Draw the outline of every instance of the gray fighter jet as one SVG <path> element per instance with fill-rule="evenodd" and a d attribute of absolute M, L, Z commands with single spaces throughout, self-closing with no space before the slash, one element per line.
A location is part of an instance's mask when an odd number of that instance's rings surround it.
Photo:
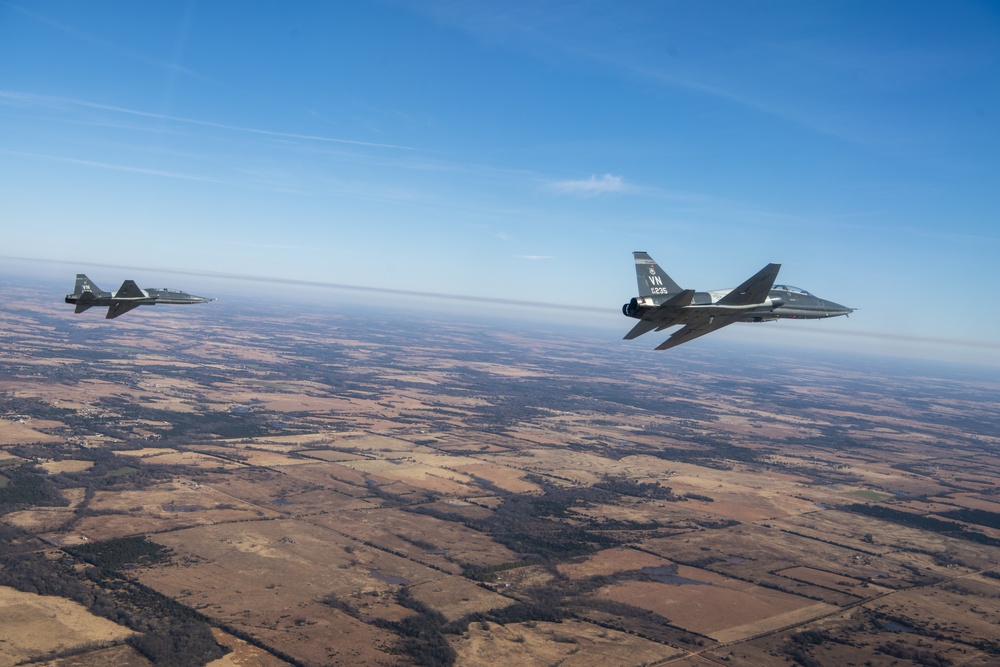
<path fill-rule="evenodd" d="M 850 314 L 853 309 L 817 297 L 804 290 L 791 286 L 774 284 L 781 264 L 769 264 L 737 288 L 698 292 L 682 289 L 646 252 L 634 252 L 639 295 L 623 306 L 623 314 L 641 320 L 623 338 L 632 339 L 653 330 L 660 331 L 675 325 L 685 325 L 655 349 L 662 350 L 676 346 L 736 322 L 763 322 L 781 319 L 818 319 Z"/>
<path fill-rule="evenodd" d="M 125 280 L 116 294 L 101 290 L 85 274 L 76 274 L 75 293 L 66 295 L 65 302 L 76 305 L 75 312 L 80 313 L 94 306 L 109 306 L 106 318 L 111 319 L 119 316 L 141 305 L 172 304 L 190 304 L 210 302 L 214 299 L 193 295 L 173 289 L 142 289 L 132 280 Z"/>

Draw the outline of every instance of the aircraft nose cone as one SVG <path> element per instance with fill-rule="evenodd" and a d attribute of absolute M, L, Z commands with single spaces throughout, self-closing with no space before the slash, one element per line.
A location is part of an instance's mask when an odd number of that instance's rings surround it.
<path fill-rule="evenodd" d="M 834 316 L 847 315 L 855 311 L 855 309 L 844 306 L 834 302 L 826 301 L 828 316 Z"/>

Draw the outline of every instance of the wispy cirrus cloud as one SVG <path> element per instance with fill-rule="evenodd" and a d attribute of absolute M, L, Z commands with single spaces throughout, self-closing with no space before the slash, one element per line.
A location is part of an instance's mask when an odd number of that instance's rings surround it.
<path fill-rule="evenodd" d="M 0 90 L 0 105 L 19 106 L 23 108 L 47 108 L 65 110 L 74 108 L 87 109 L 154 120 L 276 138 L 324 143 L 344 144 L 364 147 L 413 151 L 413 147 L 316 135 L 286 132 L 229 124 L 140 110 L 72 98 L 44 95 L 8 90 Z"/>
<path fill-rule="evenodd" d="M 547 185 L 546 189 L 555 193 L 591 197 L 612 193 L 623 193 L 631 191 L 632 187 L 626 183 L 623 177 L 611 174 L 605 174 L 600 177 L 593 175 L 586 179 L 557 181 Z"/>
<path fill-rule="evenodd" d="M 176 179 L 209 183 L 234 185 L 233 181 L 227 179 L 198 174 L 147 168 L 90 160 L 79 159 L 62 156 L 4 150 L 0 148 L 0 154 L 69 164 L 100 169 L 148 175 Z"/>

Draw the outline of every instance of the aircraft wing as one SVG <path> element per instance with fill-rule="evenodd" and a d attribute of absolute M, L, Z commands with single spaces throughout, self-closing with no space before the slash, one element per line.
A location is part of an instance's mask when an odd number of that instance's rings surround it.
<path fill-rule="evenodd" d="M 664 350 L 679 345 L 722 328 L 739 320 L 740 315 L 730 314 L 726 310 L 707 307 L 693 313 L 689 308 L 682 316 L 676 316 L 674 323 L 682 323 L 686 324 L 655 349 Z M 763 303 L 771 290 L 781 265 L 770 263 L 727 295 L 714 305 L 723 307 L 746 306 Z"/>
<path fill-rule="evenodd" d="M 125 280 L 122 284 L 115 296 L 117 298 L 142 298 L 148 295 L 132 280 Z"/>
<path fill-rule="evenodd" d="M 664 350 L 687 342 L 696 338 L 715 331 L 735 322 L 738 321 L 738 316 L 710 316 L 706 315 L 688 324 L 671 335 L 668 339 L 658 346 L 655 350 Z"/>
<path fill-rule="evenodd" d="M 110 305 L 105 319 L 112 319 L 124 314 L 142 304 L 135 302 L 127 302 L 117 301 Z"/>
<path fill-rule="evenodd" d="M 770 263 L 753 276 L 733 290 L 719 301 L 717 305 L 728 306 L 742 306 L 763 303 L 774 284 L 781 266 L 780 264 Z"/>

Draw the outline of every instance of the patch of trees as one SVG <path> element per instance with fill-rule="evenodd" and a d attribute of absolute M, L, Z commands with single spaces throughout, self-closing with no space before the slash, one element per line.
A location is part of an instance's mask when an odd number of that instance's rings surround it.
<path fill-rule="evenodd" d="M 206 619 L 198 612 L 136 582 L 124 578 L 109 569 L 91 566 L 79 570 L 71 559 L 48 560 L 43 552 L 32 551 L 0 556 L 0 584 L 31 593 L 64 597 L 84 605 L 90 612 L 143 634 L 128 640 L 156 666 L 202 665 L 225 654 L 225 650 L 215 642 Z"/>
<path fill-rule="evenodd" d="M 135 404 L 129 400 L 115 397 L 104 397 L 97 405 L 111 413 L 106 415 L 94 412 L 68 415 L 62 420 L 72 428 L 74 433 L 89 432 L 106 434 L 127 441 L 133 437 L 130 429 L 121 425 L 122 421 L 140 420 L 166 423 L 170 425 L 159 442 L 159 446 L 170 447 L 170 441 L 181 440 L 188 442 L 193 438 L 212 434 L 229 439 L 255 437 L 276 432 L 268 424 L 268 416 L 258 411 L 242 413 L 211 411 L 194 413 L 157 409 Z M 144 446 L 148 446 L 144 439 Z"/>
<path fill-rule="evenodd" d="M 508 606 L 496 608 L 487 612 L 476 612 L 448 625 L 443 631 L 457 634 L 465 631 L 469 624 L 473 622 L 486 623 L 492 622 L 501 625 L 536 621 L 549 622 L 560 622 L 570 615 L 567 609 L 557 602 L 553 604 L 540 604 L 532 602 L 517 602 Z"/>
<path fill-rule="evenodd" d="M 457 655 L 444 636 L 447 621 L 441 613 L 418 600 L 411 595 L 409 588 L 404 586 L 396 592 L 396 603 L 416 613 L 398 621 L 393 621 L 382 618 L 365 619 L 377 626 L 390 631 L 399 636 L 401 641 L 399 651 L 409 657 L 416 665 L 430 667 L 455 665 Z M 359 614 L 351 605 L 331 593 L 320 600 L 322 603 L 358 618 Z M 462 632 L 452 628 L 449 632 Z"/>
<path fill-rule="evenodd" d="M 37 537 L 18 527 L 0 522 L 0 557 L 7 556 L 40 549 L 46 546 Z"/>
<path fill-rule="evenodd" d="M 439 612 L 412 597 L 407 586 L 397 592 L 397 603 L 417 613 L 400 620 L 385 623 L 402 638 L 402 651 L 418 665 L 430 667 L 441 665 L 454 665 L 457 655 L 443 635 L 442 630 L 446 623 L 445 617 Z"/>
<path fill-rule="evenodd" d="M 718 469 L 729 469 L 725 462 L 732 461 L 747 463 L 759 463 L 764 455 L 756 450 L 720 441 L 697 437 L 689 436 L 685 439 L 704 446 L 698 449 L 687 449 L 667 447 L 652 447 L 637 445 L 628 452 L 632 454 L 642 454 L 655 457 L 663 460 L 687 463 Z"/>
<path fill-rule="evenodd" d="M 186 667 L 190 665 L 204 665 L 223 656 L 228 652 L 216 642 L 209 625 L 205 622 L 193 621 L 161 621 L 153 623 L 149 629 L 141 634 L 130 636 L 127 641 L 132 647 L 158 667 Z"/>
<path fill-rule="evenodd" d="M 809 630 L 793 634 L 791 640 L 787 645 L 783 647 L 783 651 L 794 663 L 803 667 L 822 667 L 823 663 L 810 655 L 810 647 L 824 643 L 829 639 L 829 635 L 825 632 L 812 630 Z"/>
<path fill-rule="evenodd" d="M 552 487 L 541 496 L 517 495 L 508 496 L 488 517 L 478 518 L 463 516 L 427 506 L 411 506 L 406 510 L 430 515 L 444 520 L 460 522 L 473 529 L 486 533 L 505 546 L 518 553 L 535 555 L 544 562 L 555 562 L 564 558 L 591 553 L 598 549 L 617 546 L 624 538 L 603 532 L 607 530 L 649 530 L 657 525 L 616 520 L 602 521 L 569 512 L 573 506 L 585 506 L 594 502 L 605 503 L 614 501 L 614 495 L 607 491 L 590 488 L 556 488 Z"/>
<path fill-rule="evenodd" d="M 213 434 L 226 439 L 247 438 L 258 437 L 276 431 L 268 425 L 268 417 L 260 412 L 252 412 L 240 414 L 227 412 L 187 413 L 171 412 L 169 419 L 172 428 L 164 434 L 164 438 L 189 440 Z"/>
<path fill-rule="evenodd" d="M 618 477 L 608 477 L 591 487 L 569 487 L 555 486 L 545 478 L 529 475 L 528 479 L 544 489 L 542 496 L 507 494 L 500 505 L 487 517 L 470 517 L 435 506 L 409 506 L 405 510 L 434 516 L 443 520 L 459 522 L 475 530 L 486 533 L 515 552 L 528 555 L 528 560 L 552 562 L 618 545 L 631 539 L 627 532 L 651 531 L 660 527 L 656 521 L 641 522 L 587 515 L 575 510 L 618 503 L 621 495 L 678 500 L 670 489 L 655 483 L 637 483 Z"/>
<path fill-rule="evenodd" d="M 462 632 L 469 622 L 522 623 L 535 621 L 558 622 L 570 617 L 585 617 L 606 626 L 657 641 L 703 644 L 704 639 L 672 627 L 668 619 L 654 612 L 591 594 L 613 582 L 612 577 L 596 576 L 572 580 L 557 578 L 541 586 L 537 586 L 524 591 L 522 600 L 508 607 L 495 609 L 485 613 L 474 613 L 450 625 L 447 631 Z"/>
<path fill-rule="evenodd" d="M 16 468 L 4 470 L 8 483 L 0 487 L 0 515 L 29 507 L 40 506 L 66 506 L 70 503 L 64 498 L 58 488 L 42 473 L 35 469 L 33 465 L 22 465 Z"/>
<path fill-rule="evenodd" d="M 953 663 L 950 660 L 939 654 L 932 651 L 915 647 L 911 647 L 899 642 L 887 642 L 874 649 L 878 652 L 897 658 L 909 660 L 918 665 L 925 667 L 947 667 Z"/>
<path fill-rule="evenodd" d="M 463 576 L 476 581 L 487 582 L 494 580 L 497 574 L 514 569 L 531 566 L 537 564 L 534 560 L 528 559 L 516 561 L 488 566 L 483 566 L 467 565 L 463 570 Z"/>
<path fill-rule="evenodd" d="M 148 540 L 143 536 L 132 536 L 112 539 L 73 546 L 64 549 L 71 554 L 99 567 L 118 570 L 128 566 L 146 566 L 158 563 L 169 562 L 173 550 Z"/>
<path fill-rule="evenodd" d="M 119 488 L 142 489 L 168 480 L 179 474 L 188 474 L 201 472 L 188 466 L 161 465 L 145 463 L 135 457 L 120 456 L 111 450 L 100 448 L 81 448 L 73 457 L 79 459 L 92 461 L 93 465 L 85 470 L 74 472 L 65 472 L 49 476 L 49 480 L 60 488 L 84 486 L 90 495 L 97 490 Z"/>
<path fill-rule="evenodd" d="M 0 397 L 0 407 L 4 413 L 10 413 L 29 416 L 35 419 L 43 419 L 61 421 L 69 414 L 75 414 L 75 410 L 57 407 L 36 398 L 26 398 L 14 396 L 11 392 L 4 392 Z"/>
<path fill-rule="evenodd" d="M 964 508 L 940 513 L 940 516 L 947 518 L 997 529 L 1000 529 L 1000 513 L 977 509 Z"/>
<path fill-rule="evenodd" d="M 882 505 L 850 504 L 840 509 L 892 522 L 897 524 L 941 534 L 990 546 L 1000 546 L 1000 539 L 994 538 L 979 532 L 970 530 L 961 524 L 929 516 L 919 515 Z"/>
<path fill-rule="evenodd" d="M 623 476 L 617 476 L 605 475 L 602 480 L 594 484 L 594 488 L 606 490 L 612 493 L 640 498 L 670 501 L 680 500 L 681 498 L 673 494 L 671 489 L 656 482 L 638 482 Z"/>
<path fill-rule="evenodd" d="M 116 621 L 142 633 L 151 635 L 146 642 L 140 637 L 129 639 L 130 643 L 156 666 L 202 665 L 223 655 L 228 651 L 216 643 L 210 629 L 208 619 L 197 611 L 137 582 L 127 579 L 108 569 L 97 567 L 87 568 L 88 577 L 104 591 L 112 595 L 116 605 L 115 613 L 123 616 L 123 620 Z"/>

